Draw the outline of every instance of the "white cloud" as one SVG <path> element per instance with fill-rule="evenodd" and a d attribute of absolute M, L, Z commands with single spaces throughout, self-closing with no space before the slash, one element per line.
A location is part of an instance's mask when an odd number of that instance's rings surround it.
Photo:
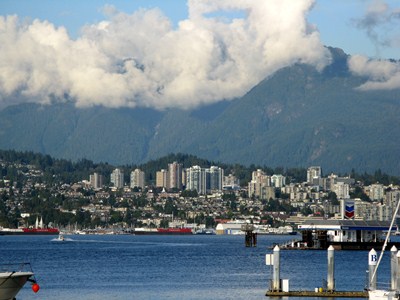
<path fill-rule="evenodd" d="M 129 15 L 108 6 L 104 9 L 109 19 L 83 28 L 81 36 L 75 40 L 71 39 L 63 27 L 58 28 L 46 21 L 35 20 L 27 25 L 15 16 L 0 17 L 0 105 L 6 105 L 22 101 L 48 103 L 66 95 L 74 99 L 79 107 L 98 105 L 110 107 L 154 107 L 160 109 L 171 107 L 191 108 L 203 104 L 241 96 L 266 77 L 283 67 L 299 62 L 311 64 L 320 69 L 330 62 L 329 52 L 321 44 L 319 33 L 307 22 L 306 15 L 314 4 L 314 0 L 279 0 L 263 1 L 241 0 L 188 0 L 189 18 L 180 22 L 177 28 L 173 28 L 169 19 L 159 9 L 141 10 Z M 245 18 L 219 18 L 214 15 L 227 10 L 244 12 Z"/>
<path fill-rule="evenodd" d="M 356 55 L 349 58 L 348 63 L 350 70 L 355 74 L 368 77 L 368 81 L 359 87 L 360 90 L 373 90 L 384 89 L 388 90 L 393 89 L 400 89 L 400 62 L 391 61 L 387 60 L 372 60 L 364 56 Z"/>

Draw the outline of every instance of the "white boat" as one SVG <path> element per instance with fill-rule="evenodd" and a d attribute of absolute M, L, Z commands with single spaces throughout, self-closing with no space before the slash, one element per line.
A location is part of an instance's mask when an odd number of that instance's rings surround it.
<path fill-rule="evenodd" d="M 400 296 L 398 292 L 394 290 L 386 289 L 376 289 L 374 290 L 370 290 L 368 291 L 368 295 L 370 300 L 389 300 L 400 299 Z M 391 231 L 395 221 L 400 205 L 400 200 L 399 200 L 396 207 L 395 211 L 393 214 L 392 220 L 383 245 L 376 267 L 373 273 L 371 279 L 371 283 L 376 275 L 381 260 L 390 236 L 391 235 Z"/>
<path fill-rule="evenodd" d="M 372 290 L 368 292 L 369 296 L 369 299 L 378 300 L 392 300 L 399 299 L 399 296 L 397 292 L 396 291 L 384 290 Z"/>
<path fill-rule="evenodd" d="M 0 300 L 13 300 L 16 296 L 20 290 L 25 284 L 28 280 L 34 283 L 32 287 L 33 291 L 36 292 L 39 290 L 39 287 L 34 279 L 29 278 L 34 277 L 34 273 L 31 271 L 25 271 L 23 270 L 28 264 L 30 268 L 30 264 L 29 263 L 19 264 L 18 266 L 20 270 L 18 271 L 11 271 L 13 267 L 17 266 L 16 264 L 4 265 L 1 266 L 0 275 Z"/>

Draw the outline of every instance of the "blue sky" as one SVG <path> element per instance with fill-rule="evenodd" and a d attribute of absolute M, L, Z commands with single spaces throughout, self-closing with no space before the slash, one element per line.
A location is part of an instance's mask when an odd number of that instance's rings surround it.
<path fill-rule="evenodd" d="M 0 15 L 15 14 L 23 18 L 36 18 L 49 21 L 57 26 L 65 26 L 72 38 L 77 38 L 83 25 L 97 23 L 106 18 L 102 10 L 105 5 L 110 4 L 119 10 L 129 14 L 140 8 L 148 8 L 159 7 L 175 24 L 188 17 L 187 0 L 91 0 L 87 1 L 75 0 L 62 1 L 58 0 L 0 0 Z M 384 1 L 350 0 L 316 0 L 316 4 L 308 16 L 309 22 L 315 24 L 320 32 L 322 41 L 327 45 L 341 48 L 348 54 L 361 54 L 371 57 L 400 59 L 400 44 L 396 47 L 382 46 L 377 47 L 376 43 L 369 38 L 365 30 L 355 27 L 354 20 L 364 17 L 370 3 L 383 2 L 389 5 L 394 10 L 400 10 L 400 1 L 396 0 Z M 383 36 L 387 35 L 387 26 L 376 27 L 377 32 Z M 400 22 L 388 26 L 400 26 Z"/>
<path fill-rule="evenodd" d="M 0 107 L 25 102 L 51 103 L 56 99 L 62 99 L 67 95 L 80 107 L 99 105 L 110 107 L 152 107 L 158 109 L 176 107 L 188 109 L 242 96 L 262 80 L 271 76 L 280 69 L 298 63 L 310 64 L 320 71 L 332 62 L 330 53 L 324 46 L 338 47 L 351 56 L 348 61 L 349 71 L 369 79 L 359 88 L 364 90 L 377 89 L 400 89 L 400 0 L 169 0 L 120 0 L 116 1 L 96 0 L 70 0 L 66 1 L 48 0 L 0 0 Z M 389 57 L 398 61 L 386 61 Z"/>

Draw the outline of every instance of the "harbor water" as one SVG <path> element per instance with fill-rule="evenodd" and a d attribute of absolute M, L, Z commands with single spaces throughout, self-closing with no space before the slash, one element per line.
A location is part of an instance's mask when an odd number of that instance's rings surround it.
<path fill-rule="evenodd" d="M 28 283 L 17 296 L 18 300 L 38 299 L 43 300 L 59 300 L 76 299 L 85 300 L 116 299 L 269 299 L 265 295 L 272 277 L 271 267 L 265 265 L 265 254 L 272 253 L 271 246 L 294 238 L 291 236 L 279 236 L 267 235 L 259 236 L 257 247 L 245 248 L 244 236 L 194 235 L 180 236 L 89 235 L 70 235 L 65 242 L 57 242 L 55 236 L 0 236 L 0 257 L 2 263 L 30 262 L 41 289 L 37 294 L 33 294 Z M 290 290 L 313 290 L 322 286 L 327 274 L 327 252 L 316 250 L 309 251 L 283 250 L 281 254 L 281 279 L 289 279 Z M 335 278 L 336 290 L 361 291 L 365 287 L 368 264 L 368 251 L 335 251 Z M 390 279 L 390 251 L 386 251 L 378 273 L 378 282 L 388 283 Z M 306 299 L 295 297 L 299 300 Z"/>

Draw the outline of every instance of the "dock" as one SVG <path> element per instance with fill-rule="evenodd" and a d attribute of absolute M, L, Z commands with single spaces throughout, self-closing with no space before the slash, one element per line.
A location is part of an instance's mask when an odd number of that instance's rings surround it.
<path fill-rule="evenodd" d="M 281 291 L 267 291 L 265 296 L 272 297 L 323 297 L 350 298 L 368 298 L 368 292 L 366 291 L 289 291 L 285 292 Z"/>

